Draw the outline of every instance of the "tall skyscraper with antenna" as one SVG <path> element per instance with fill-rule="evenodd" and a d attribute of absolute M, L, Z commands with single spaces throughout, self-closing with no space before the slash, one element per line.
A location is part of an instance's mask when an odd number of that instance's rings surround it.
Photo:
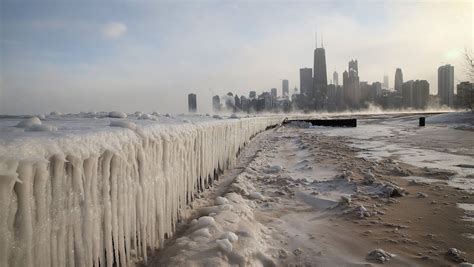
<path fill-rule="evenodd" d="M 317 34 L 316 36 L 316 47 L 314 51 L 313 85 L 314 99 L 314 108 L 318 110 L 325 108 L 326 101 L 327 97 L 327 74 L 325 52 L 324 46 L 322 38 L 321 40 L 321 46 L 319 49 L 317 46 Z"/>

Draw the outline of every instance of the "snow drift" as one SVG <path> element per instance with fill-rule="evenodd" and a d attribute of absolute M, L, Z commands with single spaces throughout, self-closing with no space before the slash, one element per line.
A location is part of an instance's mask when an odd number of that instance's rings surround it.
<path fill-rule="evenodd" d="M 159 248 L 166 237 L 173 235 L 180 209 L 192 200 L 196 192 L 205 188 L 217 172 L 233 165 L 238 152 L 255 134 L 281 122 L 283 118 L 273 117 L 256 117 L 252 118 L 199 121 L 195 123 L 142 124 L 129 128 L 105 127 L 85 133 L 70 132 L 63 134 L 59 131 L 53 134 L 25 132 L 22 137 L 0 139 L 0 217 L 0 266 L 99 266 L 126 265 L 138 259 L 147 260 L 147 249 Z M 111 121 L 89 120 L 88 123 L 108 125 Z"/>

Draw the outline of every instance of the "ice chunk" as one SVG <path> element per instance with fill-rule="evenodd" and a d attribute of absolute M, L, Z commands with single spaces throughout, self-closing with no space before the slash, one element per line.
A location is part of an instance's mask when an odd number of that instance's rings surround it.
<path fill-rule="evenodd" d="M 192 238 L 199 237 L 204 237 L 208 238 L 212 236 L 211 235 L 208 228 L 203 228 L 199 229 L 195 231 L 191 234 L 194 237 Z"/>
<path fill-rule="evenodd" d="M 231 253 L 233 249 L 233 247 L 231 243 L 228 239 L 217 239 L 216 242 L 218 246 L 219 249 L 227 253 Z"/>
<path fill-rule="evenodd" d="M 115 111 L 111 111 L 113 112 L 109 112 L 108 116 L 111 118 L 127 118 L 127 114 L 126 114 L 123 112 Z"/>
<path fill-rule="evenodd" d="M 255 199 L 262 200 L 264 198 L 262 194 L 258 192 L 252 192 L 250 193 L 249 193 L 248 197 L 251 199 Z"/>
<path fill-rule="evenodd" d="M 228 204 L 229 202 L 227 198 L 218 196 L 216 199 L 216 203 L 217 205 L 221 205 Z"/>
<path fill-rule="evenodd" d="M 18 123 L 16 127 L 22 128 L 26 128 L 30 127 L 34 125 L 41 125 L 42 123 L 40 119 L 38 117 L 34 116 L 34 117 L 29 118 L 22 121 Z"/>
<path fill-rule="evenodd" d="M 367 255 L 367 260 L 379 263 L 383 263 L 391 259 L 394 255 L 387 252 L 381 249 L 376 249 L 372 251 Z"/>
<path fill-rule="evenodd" d="M 54 111 L 49 114 L 52 116 L 61 116 L 62 114 L 63 113 L 56 111 Z"/>
<path fill-rule="evenodd" d="M 135 128 L 137 127 L 135 123 L 126 121 L 114 121 L 110 122 L 110 124 L 111 127 L 116 127 L 127 128 L 133 130 L 137 129 Z"/>
<path fill-rule="evenodd" d="M 57 128 L 55 126 L 42 124 L 35 124 L 30 126 L 25 129 L 27 131 L 37 131 L 48 132 L 57 131 Z"/>
<path fill-rule="evenodd" d="M 152 119 L 152 116 L 148 114 L 142 114 L 137 118 L 143 120 L 148 119 Z"/>
<path fill-rule="evenodd" d="M 199 229 L 205 227 L 215 227 L 216 225 L 216 223 L 213 217 L 209 216 L 202 216 L 196 221 L 192 224 L 193 229 Z"/>
<path fill-rule="evenodd" d="M 223 233 L 220 238 L 221 239 L 228 239 L 231 243 L 232 241 L 232 243 L 237 241 L 238 240 L 238 236 L 235 233 L 228 231 L 224 233 Z"/>

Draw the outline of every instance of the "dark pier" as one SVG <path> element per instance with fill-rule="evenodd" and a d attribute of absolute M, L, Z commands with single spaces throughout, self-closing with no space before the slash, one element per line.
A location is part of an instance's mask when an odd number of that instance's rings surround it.
<path fill-rule="evenodd" d="M 309 123 L 310 123 L 314 126 L 318 126 L 339 127 L 357 127 L 357 119 L 302 119 L 300 120 L 286 120 L 285 123 L 288 123 L 294 121 L 303 121 Z"/>

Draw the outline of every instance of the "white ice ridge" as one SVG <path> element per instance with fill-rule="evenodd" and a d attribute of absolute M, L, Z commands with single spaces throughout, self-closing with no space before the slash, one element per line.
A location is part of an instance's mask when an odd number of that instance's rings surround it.
<path fill-rule="evenodd" d="M 12 132 L 4 131 L 6 138 L 0 139 L 0 266 L 97 266 L 128 265 L 137 260 L 147 260 L 147 249 L 159 248 L 165 237 L 173 235 L 180 210 L 191 200 L 197 190 L 205 188 L 216 172 L 232 166 L 240 148 L 256 134 L 268 127 L 282 122 L 283 117 L 255 117 L 251 118 L 198 121 L 194 123 L 140 124 L 134 129 L 109 127 L 110 118 L 102 118 L 89 123 L 101 124 L 101 129 L 78 134 L 74 131 L 62 134 L 67 126 L 58 125 L 58 132 L 50 133 Z M 71 118 L 68 125 L 75 125 Z"/>

